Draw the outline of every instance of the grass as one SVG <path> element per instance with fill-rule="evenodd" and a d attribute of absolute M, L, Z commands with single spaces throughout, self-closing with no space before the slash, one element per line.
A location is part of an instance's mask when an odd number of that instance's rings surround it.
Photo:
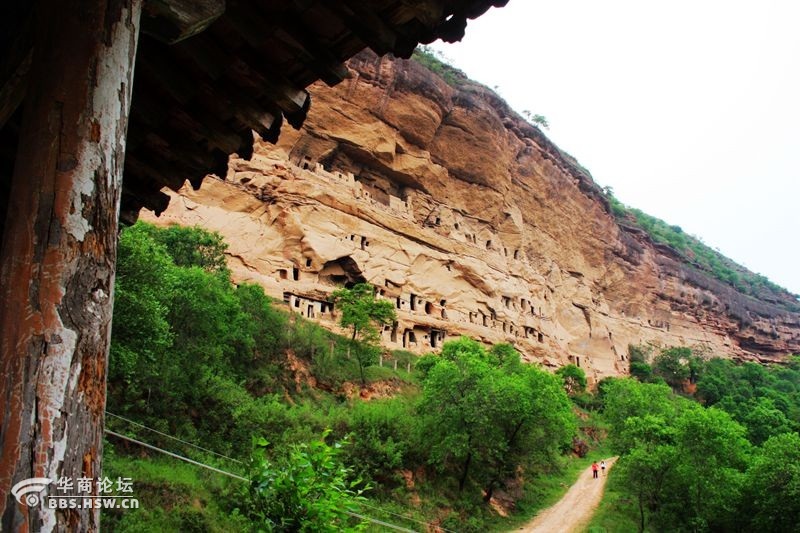
<path fill-rule="evenodd" d="M 235 510 L 238 491 L 246 488 L 245 484 L 210 471 L 171 458 L 153 457 L 130 457 L 117 454 L 111 444 L 106 442 L 104 457 L 104 475 L 115 481 L 119 477 L 132 478 L 134 495 L 139 501 L 139 509 L 102 510 L 101 525 L 104 531 L 131 533 L 158 531 L 168 533 L 195 532 L 230 533 L 249 531 L 249 522 Z"/>

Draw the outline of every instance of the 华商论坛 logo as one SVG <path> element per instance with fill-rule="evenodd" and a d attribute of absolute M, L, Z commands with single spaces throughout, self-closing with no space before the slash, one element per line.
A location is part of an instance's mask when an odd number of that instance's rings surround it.
<path fill-rule="evenodd" d="M 12 488 L 11 493 L 19 503 L 32 507 L 38 506 L 41 501 L 41 492 L 53 481 L 43 477 L 25 479 L 15 484 Z"/>

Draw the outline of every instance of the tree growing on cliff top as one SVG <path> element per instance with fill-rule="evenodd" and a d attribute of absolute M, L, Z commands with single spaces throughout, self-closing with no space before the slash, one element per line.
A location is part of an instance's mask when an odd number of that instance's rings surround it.
<path fill-rule="evenodd" d="M 334 291 L 330 298 L 341 310 L 340 327 L 351 329 L 351 337 L 348 352 L 355 354 L 359 367 L 360 376 L 362 387 L 366 384 L 365 379 L 364 368 L 374 364 L 380 349 L 378 345 L 379 331 L 376 327 L 390 324 L 397 318 L 392 303 L 388 301 L 376 299 L 374 287 L 367 283 L 359 283 L 350 288 L 344 288 Z"/>
<path fill-rule="evenodd" d="M 534 114 L 529 110 L 524 110 L 522 113 L 530 123 L 534 125 L 545 129 L 549 129 L 549 123 L 546 117 L 540 114 Z"/>

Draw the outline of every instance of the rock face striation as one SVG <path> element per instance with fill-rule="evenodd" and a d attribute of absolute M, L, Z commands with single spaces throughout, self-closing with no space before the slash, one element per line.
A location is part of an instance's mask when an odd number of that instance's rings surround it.
<path fill-rule="evenodd" d="M 349 62 L 352 77 L 337 87 L 312 86 L 313 105 L 302 131 L 285 130 L 278 145 L 257 143 L 252 161 L 232 159 L 226 179 L 206 179 L 199 191 L 184 187 L 159 218 L 143 212 L 142 218 L 161 224 L 201 225 L 221 233 L 229 243 L 229 261 L 235 280 L 257 282 L 296 312 L 334 328 L 336 312 L 326 297 L 338 286 L 367 280 L 396 305 L 398 321 L 381 334 L 386 347 L 421 352 L 435 350 L 446 340 L 463 334 L 489 343 L 512 342 L 527 359 L 553 367 L 572 362 L 584 368 L 592 379 L 626 373 L 628 344 L 701 346 L 716 355 L 758 360 L 777 360 L 787 354 L 800 352 L 800 314 L 793 312 L 798 300 L 790 294 L 770 292 L 757 299 L 743 294 L 691 265 L 669 247 L 654 243 L 643 230 L 616 221 L 602 192 L 585 169 L 514 112 L 493 91 L 464 79 L 452 86 L 415 61 L 382 58 L 364 52 Z"/>

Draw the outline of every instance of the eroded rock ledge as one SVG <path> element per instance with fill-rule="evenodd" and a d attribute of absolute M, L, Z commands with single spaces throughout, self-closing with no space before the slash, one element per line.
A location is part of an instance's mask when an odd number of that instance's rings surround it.
<path fill-rule="evenodd" d="M 257 144 L 252 161 L 232 159 L 226 180 L 207 179 L 198 192 L 185 187 L 161 217 L 142 216 L 158 223 L 199 224 L 222 233 L 230 244 L 230 264 L 236 280 L 255 281 L 294 310 L 333 328 L 335 312 L 325 298 L 338 285 L 367 280 L 398 307 L 398 323 L 382 332 L 385 346 L 420 352 L 438 348 L 445 339 L 464 334 L 488 342 L 512 341 L 528 360 L 556 366 L 575 361 L 594 379 L 626 372 L 627 344 L 702 345 L 715 355 L 770 361 L 800 350 L 800 316 L 787 310 L 785 301 L 763 301 L 748 297 L 696 270 L 634 228 L 620 226 L 609 213 L 608 203 L 587 171 L 516 114 L 490 90 L 466 80 L 455 89 L 413 61 L 383 59 L 364 53 L 350 62 L 352 78 L 336 88 L 312 86 L 314 104 L 302 131 L 284 130 L 279 145 Z"/>

